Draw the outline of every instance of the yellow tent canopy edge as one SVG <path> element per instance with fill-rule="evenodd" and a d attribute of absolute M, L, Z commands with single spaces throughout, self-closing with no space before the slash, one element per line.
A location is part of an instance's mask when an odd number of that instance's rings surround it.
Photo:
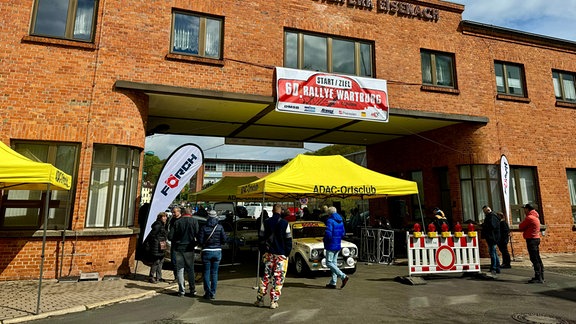
<path fill-rule="evenodd" d="M 18 153 L 5 144 L 0 141 L 0 189 L 7 190 L 46 190 L 50 184 L 50 190 L 70 190 L 72 183 L 72 177 L 49 163 L 46 163 L 33 161 Z"/>
<path fill-rule="evenodd" d="M 367 169 L 339 155 L 321 156 L 304 155 L 300 154 L 277 171 L 255 181 L 238 187 L 237 194 L 238 199 L 255 198 L 290 198 L 294 199 L 305 198 L 329 198 L 334 197 L 354 199 L 367 199 L 418 194 L 417 182 L 392 177 Z"/>

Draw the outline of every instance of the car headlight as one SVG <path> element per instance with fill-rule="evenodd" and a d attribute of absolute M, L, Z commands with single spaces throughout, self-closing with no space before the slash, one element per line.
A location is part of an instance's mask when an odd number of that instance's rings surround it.
<path fill-rule="evenodd" d="M 313 259 L 317 259 L 320 253 L 319 250 L 315 249 L 314 248 L 311 252 L 311 258 Z"/>
<path fill-rule="evenodd" d="M 358 252 L 356 248 L 350 248 L 350 256 L 352 257 L 356 257 Z"/>
<path fill-rule="evenodd" d="M 347 258 L 346 260 L 346 264 L 349 266 L 354 266 L 355 262 L 353 258 L 349 257 L 351 258 Z"/>
<path fill-rule="evenodd" d="M 342 251 L 342 255 L 345 257 L 351 256 L 350 255 L 350 249 L 346 247 L 345 247 L 340 251 Z"/>
<path fill-rule="evenodd" d="M 327 267 L 326 258 L 323 258 L 321 261 L 322 267 L 326 268 Z"/>

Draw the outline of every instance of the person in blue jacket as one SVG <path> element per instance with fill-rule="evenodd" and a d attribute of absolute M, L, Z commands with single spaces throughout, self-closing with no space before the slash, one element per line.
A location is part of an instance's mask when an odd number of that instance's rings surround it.
<path fill-rule="evenodd" d="M 201 256 L 204 267 L 203 277 L 204 295 L 204 299 L 215 299 L 217 286 L 219 265 L 222 258 L 222 246 L 227 240 L 227 236 L 222 225 L 218 224 L 218 219 L 216 211 L 212 210 L 208 212 L 209 217 L 206 224 L 200 229 L 199 236 L 199 242 L 202 246 Z"/>
<path fill-rule="evenodd" d="M 330 282 L 326 286 L 326 288 L 335 289 L 338 277 L 342 280 L 341 289 L 345 287 L 349 279 L 338 267 L 337 263 L 338 255 L 340 251 L 342 238 L 345 234 L 344 224 L 341 216 L 337 213 L 337 209 L 332 206 L 328 208 L 328 217 L 326 221 L 326 228 L 323 241 L 326 252 L 326 263 L 332 274 Z"/>

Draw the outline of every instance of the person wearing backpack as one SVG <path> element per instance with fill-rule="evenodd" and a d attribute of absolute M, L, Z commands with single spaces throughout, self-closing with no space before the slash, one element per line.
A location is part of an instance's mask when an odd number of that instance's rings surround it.
<path fill-rule="evenodd" d="M 200 230 L 199 237 L 199 241 L 202 246 L 201 256 L 204 268 L 203 277 L 204 294 L 203 298 L 212 300 L 215 299 L 217 286 L 219 265 L 222 258 L 222 244 L 227 241 L 227 236 L 222 225 L 218 224 L 218 219 L 216 211 L 212 210 L 208 212 L 208 219 L 206 224 Z"/>
<path fill-rule="evenodd" d="M 273 208 L 273 216 L 264 221 L 264 234 L 260 237 L 265 241 L 261 245 L 263 249 L 263 254 L 262 261 L 264 264 L 264 272 L 259 284 L 256 302 L 254 304 L 258 307 L 264 307 L 263 297 L 266 295 L 268 288 L 271 284 L 270 296 L 271 300 L 270 308 L 274 309 L 278 308 L 278 301 L 280 297 L 288 266 L 288 257 L 292 249 L 292 237 L 290 227 L 287 221 L 281 217 L 282 207 L 280 204 L 275 204 Z"/>

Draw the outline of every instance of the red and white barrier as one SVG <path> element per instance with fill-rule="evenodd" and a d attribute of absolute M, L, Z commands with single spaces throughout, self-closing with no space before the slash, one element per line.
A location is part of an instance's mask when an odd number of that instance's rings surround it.
<path fill-rule="evenodd" d="M 428 235 L 414 235 L 407 232 L 408 258 L 409 275 L 420 274 L 452 273 L 475 272 L 480 272 L 480 260 L 478 239 L 475 235 L 467 235 L 459 232 L 458 238 L 451 233 L 442 233 L 443 235 L 439 237 L 431 237 Z"/>

